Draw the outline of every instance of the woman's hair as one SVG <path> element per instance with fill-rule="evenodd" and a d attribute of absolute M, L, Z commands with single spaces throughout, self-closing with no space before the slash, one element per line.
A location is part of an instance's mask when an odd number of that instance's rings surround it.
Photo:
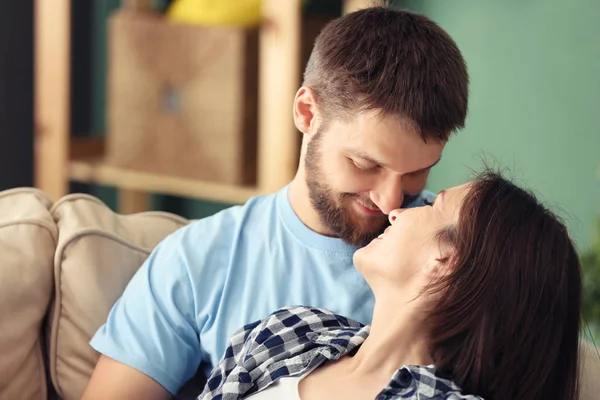
<path fill-rule="evenodd" d="M 447 374 L 467 393 L 477 394 L 488 400 L 528 400 L 545 399 L 576 400 L 578 396 L 578 358 L 581 309 L 581 269 L 575 247 L 564 224 L 531 194 L 508 181 L 498 174 L 487 170 L 476 179 L 462 206 L 458 226 L 443 231 L 438 238 L 456 250 L 449 261 L 454 269 L 447 277 L 433 285 L 431 289 L 439 291 L 441 298 L 430 317 L 432 356 L 437 369 Z"/>

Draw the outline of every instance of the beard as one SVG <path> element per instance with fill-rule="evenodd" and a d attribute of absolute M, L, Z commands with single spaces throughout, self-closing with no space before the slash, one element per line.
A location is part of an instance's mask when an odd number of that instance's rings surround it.
<path fill-rule="evenodd" d="M 322 223 L 330 232 L 344 241 L 354 246 L 361 247 L 365 246 L 382 233 L 389 224 L 387 216 L 383 214 L 372 216 L 361 215 L 355 209 L 354 203 L 357 202 L 369 208 L 377 208 L 370 200 L 353 193 L 337 193 L 329 186 L 322 170 L 320 147 L 321 137 L 321 132 L 317 132 L 308 145 L 305 159 L 306 183 L 309 190 L 310 202 L 317 212 Z"/>

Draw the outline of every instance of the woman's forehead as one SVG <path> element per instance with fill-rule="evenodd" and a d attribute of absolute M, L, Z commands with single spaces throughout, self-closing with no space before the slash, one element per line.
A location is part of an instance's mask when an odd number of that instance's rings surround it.
<path fill-rule="evenodd" d="M 435 203 L 438 207 L 456 210 L 460 209 L 465 198 L 469 192 L 472 186 L 472 183 L 468 183 L 457 186 L 441 191 L 436 198 Z"/>
<path fill-rule="evenodd" d="M 473 184 L 471 182 L 467 183 L 466 183 L 447 189 L 445 192 L 449 193 L 449 195 L 456 196 L 463 196 L 467 193 L 468 193 Z"/>

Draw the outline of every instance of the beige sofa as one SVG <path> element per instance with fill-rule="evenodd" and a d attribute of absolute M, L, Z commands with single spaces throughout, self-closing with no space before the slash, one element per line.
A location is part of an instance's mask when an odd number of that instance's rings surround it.
<path fill-rule="evenodd" d="M 0 192 L 0 400 L 39 400 L 57 397 L 67 400 L 80 399 L 98 356 L 88 343 L 92 335 L 105 319 L 112 305 L 122 292 L 130 279 L 155 245 L 167 235 L 190 222 L 180 217 L 162 212 L 150 212 L 127 216 L 116 214 L 98 200 L 88 195 L 69 195 L 54 204 L 39 190 L 25 188 Z M 583 347 L 582 400 L 600 399 L 600 360 L 588 344 Z"/>

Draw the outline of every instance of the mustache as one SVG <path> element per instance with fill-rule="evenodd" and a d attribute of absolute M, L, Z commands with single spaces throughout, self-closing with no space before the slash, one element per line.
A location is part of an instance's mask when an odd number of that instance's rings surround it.
<path fill-rule="evenodd" d="M 366 199 L 354 193 L 344 193 L 341 197 L 355 199 L 362 205 L 368 208 L 375 209 L 379 209 L 379 207 L 373 203 L 370 199 Z M 403 200 L 399 208 L 406 208 L 410 204 L 419 198 L 420 194 L 414 194 L 404 193 Z"/>
<path fill-rule="evenodd" d="M 360 195 L 353 193 L 343 193 L 342 197 L 356 200 L 360 204 L 365 207 L 375 210 L 379 210 L 379 207 L 369 199 L 367 198 L 361 197 Z"/>

